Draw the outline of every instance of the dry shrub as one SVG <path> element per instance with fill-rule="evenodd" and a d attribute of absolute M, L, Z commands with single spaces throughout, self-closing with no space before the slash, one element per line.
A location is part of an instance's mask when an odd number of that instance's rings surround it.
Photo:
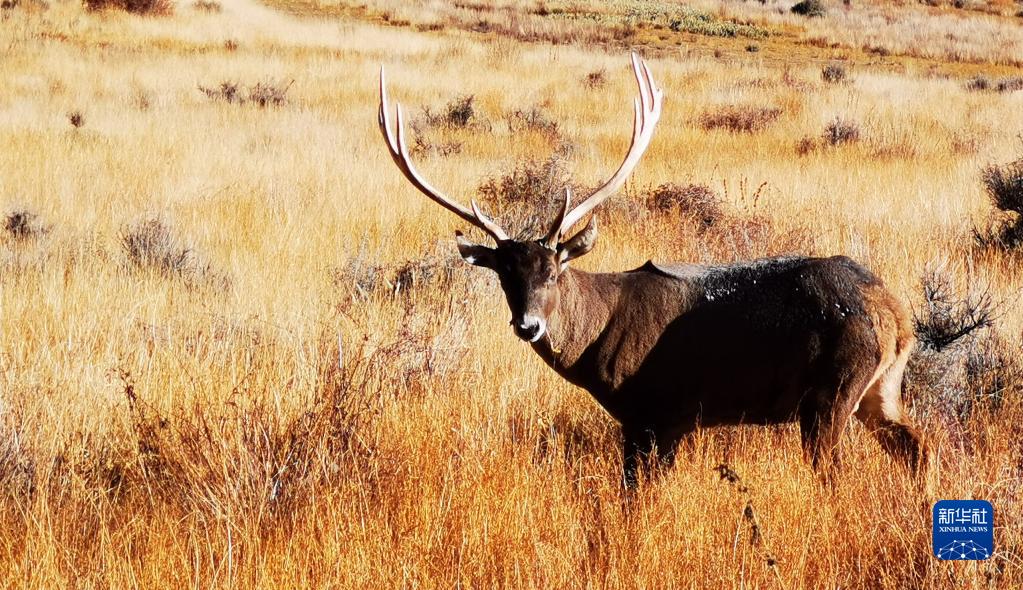
<path fill-rule="evenodd" d="M 991 165 L 982 170 L 982 179 L 986 193 L 997 212 L 989 221 L 987 227 L 982 229 L 974 228 L 975 242 L 982 248 L 996 247 L 1001 249 L 1014 250 L 1023 245 L 1023 158 L 1003 166 Z"/>
<path fill-rule="evenodd" d="M 448 102 L 440 112 L 434 112 L 428 107 L 424 107 L 423 112 L 411 122 L 413 137 L 412 153 L 419 155 L 433 154 L 447 156 L 460 153 L 463 146 L 462 142 L 454 140 L 442 140 L 431 138 L 430 128 L 437 128 L 448 130 L 467 130 L 489 132 L 491 128 L 490 122 L 476 110 L 474 95 L 463 95 Z"/>
<path fill-rule="evenodd" d="M 1013 92 L 1023 90 L 1023 77 L 1007 77 L 995 81 L 983 75 L 978 75 L 968 81 L 965 88 L 970 91 L 995 91 L 1000 93 Z"/>
<path fill-rule="evenodd" d="M 805 136 L 798 141 L 795 148 L 797 154 L 801 156 L 805 156 L 817 151 L 820 146 L 820 143 L 816 137 Z"/>
<path fill-rule="evenodd" d="M 246 87 L 235 81 L 222 81 L 218 87 L 207 87 L 199 85 L 199 90 L 212 100 L 221 101 L 233 104 L 254 104 L 262 108 L 271 107 L 279 107 L 287 104 L 287 93 L 294 81 L 264 81 L 258 82 L 254 85 Z"/>
<path fill-rule="evenodd" d="M 756 259 L 769 256 L 790 255 L 803 255 L 813 252 L 815 245 L 812 233 L 803 227 L 779 228 L 767 218 L 757 212 L 756 205 L 766 186 L 765 182 L 754 190 L 744 181 L 739 186 L 740 202 L 750 204 L 738 212 L 728 212 L 721 203 L 729 201 L 727 194 L 722 199 L 705 187 L 690 189 L 689 193 L 693 207 L 690 214 L 683 213 L 678 219 L 682 223 L 672 222 L 672 230 L 678 231 L 675 245 L 677 257 L 695 262 L 715 264 Z M 708 216 L 714 220 L 707 224 Z"/>
<path fill-rule="evenodd" d="M 475 95 L 464 95 L 451 99 L 439 113 L 432 113 L 428 106 L 424 108 L 419 122 L 434 126 L 441 126 L 451 128 L 460 128 L 477 127 L 485 122 L 475 108 Z"/>
<path fill-rule="evenodd" d="M 995 86 L 995 90 L 998 92 L 1013 92 L 1023 90 L 1023 77 L 1012 77 L 1010 78 L 1005 78 L 998 81 Z"/>
<path fill-rule="evenodd" d="M 140 272 L 149 273 L 168 278 L 181 278 L 191 287 L 207 286 L 226 291 L 230 286 L 230 280 L 227 276 L 215 272 L 210 264 L 203 261 L 173 233 L 169 226 L 159 218 L 152 218 L 122 227 L 119 237 L 120 244 L 130 267 Z"/>
<path fill-rule="evenodd" d="M 77 129 L 82 127 L 85 123 L 85 119 L 83 113 L 80 111 L 76 110 L 68 113 L 67 116 L 69 122 L 73 127 Z"/>
<path fill-rule="evenodd" d="M 847 81 L 848 75 L 845 65 L 838 63 L 832 63 L 824 66 L 821 71 L 821 77 L 824 82 L 833 84 Z"/>
<path fill-rule="evenodd" d="M 977 332 L 993 325 L 994 315 L 994 307 L 991 297 L 988 293 L 972 294 L 962 297 L 956 297 L 949 275 L 940 271 L 931 269 L 926 271 L 921 281 L 924 297 L 924 307 L 914 315 L 915 332 L 921 347 L 940 352 Z"/>
<path fill-rule="evenodd" d="M 84 4 L 88 10 L 120 10 L 134 14 L 149 15 L 167 15 L 172 14 L 174 5 L 171 0 L 84 0 Z"/>
<path fill-rule="evenodd" d="M 980 402 L 996 409 L 1007 391 L 1023 384 L 1021 366 L 1013 346 L 989 330 L 994 324 L 996 306 L 988 293 L 957 293 L 948 274 L 939 270 L 929 269 L 921 279 L 924 301 L 923 307 L 914 312 L 915 329 L 919 344 L 910 359 L 906 375 L 908 398 L 916 400 L 918 412 L 943 424 L 955 442 L 964 442 L 964 423 Z"/>
<path fill-rule="evenodd" d="M 820 0 L 803 0 L 793 5 L 790 9 L 792 13 L 807 17 L 823 17 L 826 13 L 826 9 L 823 2 Z"/>
<path fill-rule="evenodd" d="M 507 115 L 506 119 L 509 130 L 513 133 L 526 132 L 537 132 L 555 139 L 558 135 L 559 127 L 557 122 L 553 120 L 543 107 L 536 105 L 524 110 L 518 109 Z"/>
<path fill-rule="evenodd" d="M 821 139 L 828 145 L 833 147 L 856 142 L 860 139 L 860 129 L 857 123 L 837 117 L 826 126 Z"/>
<path fill-rule="evenodd" d="M 700 126 L 707 130 L 722 128 L 732 132 L 752 133 L 761 131 L 765 129 L 780 117 L 782 110 L 778 108 L 747 105 L 727 105 L 716 110 L 704 112 L 699 119 Z"/>
<path fill-rule="evenodd" d="M 673 183 L 664 183 L 650 191 L 646 198 L 649 208 L 663 213 L 676 212 L 693 221 L 701 228 L 708 228 L 722 220 L 725 216 L 722 200 L 714 191 L 705 185 L 699 184 L 691 184 L 681 185 Z"/>
<path fill-rule="evenodd" d="M 991 80 L 987 77 L 982 75 L 978 75 L 969 80 L 966 85 L 966 89 L 970 91 L 985 91 L 990 89 L 992 85 Z"/>
<path fill-rule="evenodd" d="M 519 161 L 510 173 L 489 178 L 479 186 L 478 191 L 481 195 L 501 204 L 515 204 L 542 205 L 547 202 L 561 198 L 565 188 L 571 186 L 571 178 L 564 159 L 557 155 L 553 155 L 544 160 L 529 159 Z"/>
<path fill-rule="evenodd" d="M 728 216 L 701 234 L 702 262 L 742 261 L 771 256 L 790 255 L 802 255 L 812 251 L 814 247 L 813 235 L 810 231 L 800 227 L 784 230 L 778 228 L 767 218 L 754 214 L 745 216 Z"/>
<path fill-rule="evenodd" d="M 583 82 L 585 87 L 592 90 L 603 88 L 607 82 L 607 74 L 606 69 L 602 68 L 590 72 L 584 77 Z"/>
<path fill-rule="evenodd" d="M 6 235 L 15 240 L 20 241 L 38 238 L 44 236 L 51 230 L 39 219 L 38 215 L 27 210 L 20 209 L 8 213 L 4 218 L 3 228 Z"/>
<path fill-rule="evenodd" d="M 243 103 L 244 99 L 243 88 L 239 83 L 231 81 L 222 81 L 218 87 L 206 87 L 201 85 L 197 88 L 209 98 L 215 100 L 224 101 L 230 103 Z"/>
<path fill-rule="evenodd" d="M 192 5 L 193 9 L 203 12 L 214 14 L 222 12 L 222 5 L 215 0 L 195 0 Z"/>
<path fill-rule="evenodd" d="M 123 228 L 120 235 L 121 246 L 129 261 L 137 268 L 153 270 L 161 274 L 174 275 L 186 275 L 192 272 L 194 261 L 191 249 L 181 244 L 164 222 L 158 219 L 150 219 Z"/>
<path fill-rule="evenodd" d="M 449 289 L 457 279 L 465 277 L 468 267 L 457 255 L 451 244 L 438 244 L 435 251 L 394 265 L 387 265 L 374 262 L 367 256 L 365 246 L 360 248 L 360 252 L 332 271 L 332 280 L 338 291 L 346 300 L 366 300 L 374 296 L 395 296 L 408 294 L 417 289 L 425 287 L 440 289 Z"/>
<path fill-rule="evenodd" d="M 127 404 L 130 433 L 119 437 L 123 442 L 92 451 L 104 459 L 100 478 L 124 492 L 146 497 L 149 502 L 181 507 L 189 512 L 215 519 L 238 514 L 260 526 L 274 525 L 293 514 L 296 508 L 316 497 L 312 489 L 324 486 L 352 468 L 362 455 L 354 433 L 367 420 L 380 393 L 378 381 L 366 377 L 373 371 L 359 354 L 343 360 L 340 349 L 321 340 L 319 358 L 319 377 L 309 397 L 296 409 L 288 412 L 272 402 L 274 394 L 249 391 L 224 403 L 204 398 L 201 393 L 190 402 L 162 414 L 145 401 L 127 369 L 116 371 Z"/>
<path fill-rule="evenodd" d="M 510 173 L 489 177 L 478 187 L 477 192 L 496 207 L 502 223 L 510 232 L 524 234 L 528 232 L 545 231 L 550 220 L 556 212 L 567 188 L 578 189 L 573 183 L 564 158 L 557 153 L 543 160 L 530 159 L 518 161 Z"/>
<path fill-rule="evenodd" d="M 0 414 L 0 495 L 9 495 L 16 496 L 31 492 L 34 480 L 37 474 L 36 454 L 26 447 L 25 440 L 25 426 L 19 407 L 11 408 L 4 404 L 3 410 Z"/>
<path fill-rule="evenodd" d="M 287 102 L 287 92 L 294 81 L 292 80 L 286 83 L 282 81 L 273 82 L 271 81 L 261 81 L 250 87 L 248 93 L 248 102 L 253 103 L 262 108 L 284 106 Z"/>

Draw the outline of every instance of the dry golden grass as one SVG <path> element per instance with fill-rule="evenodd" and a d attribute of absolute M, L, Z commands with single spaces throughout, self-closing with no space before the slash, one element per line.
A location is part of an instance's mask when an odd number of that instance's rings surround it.
<path fill-rule="evenodd" d="M 0 579 L 8 587 L 400 587 L 1017 588 L 1023 586 L 1023 379 L 1003 380 L 975 401 L 964 381 L 915 381 L 913 411 L 939 453 L 933 490 L 922 494 L 858 427 L 844 440 L 845 469 L 833 487 L 822 485 L 802 459 L 794 427 L 703 430 L 682 451 L 678 464 L 627 498 L 620 485 L 621 458 L 617 428 L 586 394 L 564 383 L 511 334 L 501 291 L 488 273 L 453 263 L 455 219 L 411 190 L 390 163 L 375 124 L 377 67 L 387 66 L 393 95 L 417 115 L 471 92 L 482 124 L 428 129 L 432 139 L 461 144 L 456 152 L 421 156 L 424 173 L 461 199 L 527 157 L 543 159 L 560 149 L 578 183 L 594 185 L 611 170 L 626 146 L 633 87 L 624 50 L 523 43 L 511 36 L 378 25 L 374 5 L 345 13 L 368 21 L 294 17 L 242 0 L 221 0 L 221 12 L 179 5 L 173 16 L 156 18 L 89 12 L 68 3 L 5 9 L 0 34 L 0 213 L 32 212 L 0 235 Z M 872 267 L 902 297 L 920 307 L 919 276 L 937 264 L 961 287 L 983 285 L 1001 305 L 994 330 L 1007 356 L 1018 357 L 1023 316 L 1018 307 L 1022 256 L 973 248 L 971 228 L 991 214 L 979 177 L 982 166 L 1018 157 L 1023 93 L 969 92 L 964 79 L 933 76 L 907 58 L 904 73 L 860 64 L 843 84 L 824 83 L 818 62 L 666 52 L 649 60 L 668 98 L 658 134 L 631 184 L 603 212 L 601 241 L 581 267 L 616 271 L 654 260 L 723 261 L 788 251 L 850 255 Z M 935 498 L 988 498 L 997 509 L 996 556 L 984 563 L 942 563 L 930 556 L 930 509 Z M 726 219 L 708 230 L 641 204 L 649 189 L 666 182 L 707 184 L 722 197 Z M 198 88 L 292 81 L 284 104 L 266 107 L 211 99 Z M 736 107 L 780 109 L 777 118 L 751 134 L 703 128 L 700 115 Z M 836 117 L 859 126 L 858 141 L 798 150 L 802 138 L 820 139 Z M 509 128 L 509 114 L 536 106 L 558 124 L 557 131 Z M 156 257 L 133 256 L 138 231 L 155 231 Z M 972 49 L 1003 65 L 1018 49 L 1004 45 Z M 740 474 L 748 496 L 714 470 L 723 462 Z M 793 17 L 763 15 L 763 26 L 788 27 Z M 753 543 L 746 501 L 750 501 L 762 538 Z M 587 74 L 602 70 L 605 80 L 597 88 Z M 885 43 L 900 43 L 897 30 L 883 33 Z"/>

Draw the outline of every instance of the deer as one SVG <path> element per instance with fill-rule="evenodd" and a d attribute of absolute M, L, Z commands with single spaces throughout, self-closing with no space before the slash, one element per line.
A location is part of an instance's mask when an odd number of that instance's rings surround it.
<path fill-rule="evenodd" d="M 630 146 L 623 161 L 610 178 L 574 207 L 567 189 L 552 223 L 540 239 L 513 239 L 471 199 L 469 208 L 440 192 L 420 174 L 409 155 L 401 105 L 396 103 L 395 130 L 391 127 L 384 69 L 380 70 L 378 123 L 392 160 L 408 181 L 425 196 L 492 238 L 494 246 L 470 242 L 460 230 L 455 233 L 458 253 L 467 263 L 496 272 L 510 311 L 513 332 L 565 380 L 585 390 L 620 424 L 623 443 L 623 484 L 635 489 L 640 467 L 655 458 L 670 466 L 680 442 L 699 427 L 751 424 L 773 425 L 798 422 L 804 455 L 816 471 L 837 464 L 840 438 L 853 415 L 862 422 L 886 452 L 916 475 L 926 468 L 927 449 L 903 404 L 903 374 L 916 340 L 910 315 L 905 306 L 865 267 L 845 256 L 818 257 L 783 256 L 719 265 L 647 263 L 625 272 L 585 272 L 569 265 L 593 249 L 597 238 L 596 209 L 625 184 L 649 146 L 662 111 L 663 95 L 645 61 L 632 53 L 632 69 L 638 86 Z M 569 231 L 588 216 L 587 222 L 576 234 Z"/>

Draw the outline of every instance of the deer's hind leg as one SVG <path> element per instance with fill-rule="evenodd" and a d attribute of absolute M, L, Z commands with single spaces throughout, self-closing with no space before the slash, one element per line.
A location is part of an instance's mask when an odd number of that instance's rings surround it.
<path fill-rule="evenodd" d="M 811 461 L 814 468 L 830 475 L 839 463 L 839 447 L 842 436 L 863 393 L 876 378 L 878 362 L 876 354 L 871 354 L 868 347 L 857 345 L 862 339 L 849 338 L 842 341 L 832 355 L 821 358 L 816 378 L 809 387 L 799 406 L 800 428 L 804 452 Z M 846 336 L 857 336 L 854 331 Z"/>
<path fill-rule="evenodd" d="M 927 450 L 919 433 L 910 421 L 903 404 L 902 395 L 903 374 L 911 352 L 911 346 L 905 346 L 898 354 L 895 360 L 885 369 L 864 394 L 854 414 L 872 433 L 887 453 L 907 464 L 916 475 L 922 475 L 927 467 Z"/>

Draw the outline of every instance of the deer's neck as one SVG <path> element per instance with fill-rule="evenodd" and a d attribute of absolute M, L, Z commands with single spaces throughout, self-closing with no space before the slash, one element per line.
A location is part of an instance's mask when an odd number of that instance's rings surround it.
<path fill-rule="evenodd" d="M 571 381 L 576 381 L 572 377 L 573 369 L 584 353 L 602 334 L 610 321 L 613 309 L 617 306 L 621 288 L 617 275 L 609 274 L 590 273 L 569 268 L 564 271 L 559 279 L 559 303 L 556 310 L 548 319 L 547 336 L 533 345 L 534 349 L 550 366 Z"/>

